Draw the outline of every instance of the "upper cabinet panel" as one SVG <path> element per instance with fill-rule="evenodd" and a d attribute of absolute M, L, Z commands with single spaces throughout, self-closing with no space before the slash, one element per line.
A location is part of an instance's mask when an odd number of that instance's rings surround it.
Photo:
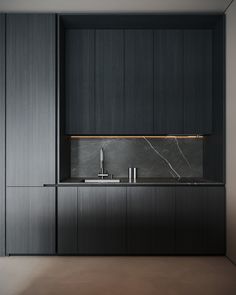
<path fill-rule="evenodd" d="M 95 30 L 67 30 L 65 33 L 65 88 L 66 110 L 66 133 L 71 134 L 86 134 L 95 133 L 95 89 L 94 84 L 95 72 Z"/>
<path fill-rule="evenodd" d="M 55 123 L 55 44 L 55 16 L 50 14 L 46 15 L 28 14 L 13 14 L 7 16 L 7 84 L 6 82 L 7 121 L 7 186 L 41 186 L 45 183 L 53 183 L 55 180 L 55 132 L 56 128 Z"/>
<path fill-rule="evenodd" d="M 125 33 L 125 111 L 125 134 L 153 134 L 153 30 L 126 30 Z"/>
<path fill-rule="evenodd" d="M 120 134 L 125 131 L 124 126 L 124 30 L 96 30 L 96 50 L 95 77 L 96 82 L 95 87 L 96 91 L 95 95 L 96 107 L 96 112 L 95 116 L 96 120 L 96 134 Z"/>
<path fill-rule="evenodd" d="M 212 80 L 213 72 L 212 61 L 214 53 L 212 35 L 215 29 L 215 24 L 217 17 L 196 16 L 192 18 L 181 16 L 153 16 L 149 19 L 148 17 L 136 16 L 136 23 L 133 17 L 129 16 L 117 18 L 93 16 L 67 16 L 62 17 L 61 25 L 62 29 L 61 40 L 65 49 L 65 55 L 61 54 L 61 61 L 65 61 L 65 71 L 60 75 L 65 77 L 65 86 L 61 95 L 65 101 L 66 107 L 66 134 L 73 135 L 161 135 L 172 134 L 199 135 L 212 134 L 212 92 L 215 86 Z"/>
<path fill-rule="evenodd" d="M 183 119 L 184 115 L 183 102 L 184 104 L 183 87 L 183 30 L 155 30 L 154 57 L 154 70 L 155 68 L 154 77 L 154 82 L 155 90 L 154 95 L 155 117 L 155 134 L 184 134 L 184 124 Z"/>
<path fill-rule="evenodd" d="M 210 134 L 212 130 L 212 53 L 212 30 L 185 30 L 184 33 L 184 134 Z"/>

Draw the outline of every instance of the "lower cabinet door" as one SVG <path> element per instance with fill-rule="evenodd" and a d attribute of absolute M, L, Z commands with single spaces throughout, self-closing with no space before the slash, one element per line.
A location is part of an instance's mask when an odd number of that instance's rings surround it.
<path fill-rule="evenodd" d="M 178 187 L 176 190 L 176 254 L 225 254 L 225 192 L 224 187 Z"/>
<path fill-rule="evenodd" d="M 128 253 L 133 254 L 169 254 L 174 253 L 175 247 L 175 192 L 174 188 L 168 187 L 129 187 L 127 190 L 127 233 Z"/>
<path fill-rule="evenodd" d="M 58 189 L 58 254 L 120 254 L 125 253 L 126 249 L 126 188 L 122 187 L 81 187 L 77 188 L 73 187 L 62 187 Z"/>
<path fill-rule="evenodd" d="M 6 206 L 6 217 L 7 221 L 6 232 L 6 251 L 8 255 L 15 254 L 55 254 L 55 188 L 33 187 L 7 187 Z"/>

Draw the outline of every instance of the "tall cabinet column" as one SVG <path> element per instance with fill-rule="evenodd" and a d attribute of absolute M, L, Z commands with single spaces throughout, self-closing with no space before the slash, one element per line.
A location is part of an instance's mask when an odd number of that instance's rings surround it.
<path fill-rule="evenodd" d="M 56 111 L 55 82 L 56 73 L 55 68 L 56 36 L 56 19 L 54 14 L 9 14 L 6 18 L 6 62 L 7 66 L 6 83 L 6 120 L 7 139 L 6 144 L 7 149 L 6 160 L 6 182 L 7 186 L 6 205 L 6 218 L 7 222 L 6 233 L 6 254 L 51 254 L 55 252 L 55 189 L 43 187 L 44 183 L 54 183 L 56 179 L 55 167 L 56 163 L 56 132 Z"/>
<path fill-rule="evenodd" d="M 0 256 L 5 255 L 5 15 L 0 14 Z"/>

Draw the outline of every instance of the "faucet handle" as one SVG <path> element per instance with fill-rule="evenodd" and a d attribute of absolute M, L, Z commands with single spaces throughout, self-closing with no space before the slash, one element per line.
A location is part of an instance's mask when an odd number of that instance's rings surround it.
<path fill-rule="evenodd" d="M 98 174 L 98 177 L 103 177 L 101 178 L 105 177 L 108 177 L 109 175 L 107 171 L 104 171 L 103 167 Z"/>
<path fill-rule="evenodd" d="M 110 175 L 107 173 L 98 173 L 98 177 L 108 177 Z"/>

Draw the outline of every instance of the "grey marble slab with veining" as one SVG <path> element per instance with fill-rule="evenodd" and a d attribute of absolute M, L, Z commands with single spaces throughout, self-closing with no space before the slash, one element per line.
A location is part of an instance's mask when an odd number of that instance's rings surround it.
<path fill-rule="evenodd" d="M 99 152 L 102 147 L 105 154 L 105 169 L 116 177 L 127 177 L 129 167 L 138 167 L 138 177 L 203 177 L 203 139 L 179 139 L 175 138 L 161 139 L 152 139 L 142 138 L 140 139 L 86 139 L 72 140 L 71 145 L 71 177 L 97 177 L 99 169 Z"/>

